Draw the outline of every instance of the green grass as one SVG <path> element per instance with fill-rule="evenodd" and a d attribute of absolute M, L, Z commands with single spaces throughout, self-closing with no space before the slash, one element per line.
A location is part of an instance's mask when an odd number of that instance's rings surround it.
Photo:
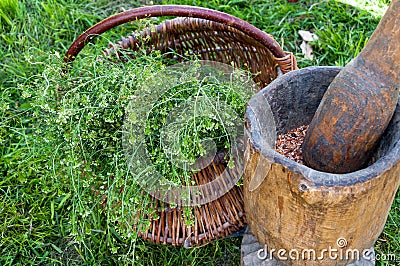
<path fill-rule="evenodd" d="M 93 121 L 83 121 L 80 113 L 69 113 L 70 109 L 58 110 L 57 89 L 68 89 L 62 107 L 66 107 L 80 95 L 80 103 L 84 103 L 85 94 L 92 105 L 118 101 L 117 94 L 104 98 L 90 93 L 91 89 L 100 89 L 98 83 L 109 93 L 114 81 L 122 86 L 118 93 L 128 92 L 132 76 L 140 78 L 139 73 L 131 72 L 131 76 L 124 75 L 124 70 L 112 64 L 89 64 L 92 59 L 109 40 L 118 40 L 119 36 L 128 34 L 138 25 L 126 24 L 95 40 L 96 45 L 85 48 L 73 71 L 67 76 L 60 75 L 59 68 L 62 56 L 74 39 L 86 29 L 105 17 L 127 9 L 143 5 L 147 1 L 31 0 L 0 0 L 0 171 L 3 177 L 0 181 L 0 265 L 55 264 L 104 265 L 134 262 L 139 265 L 238 265 L 240 260 L 240 238 L 233 238 L 217 241 L 201 248 L 186 249 L 153 245 L 129 235 L 129 231 L 115 228 L 115 217 L 122 214 L 120 210 L 105 213 L 104 208 L 96 208 L 103 199 L 94 196 L 92 188 L 108 188 L 115 183 L 112 176 L 124 176 L 117 157 L 100 157 L 117 153 L 112 145 L 96 146 L 99 155 L 96 168 L 79 165 L 80 156 L 91 156 L 90 149 L 81 149 L 82 145 L 93 145 L 89 140 L 84 143 L 77 142 L 85 128 L 76 128 L 77 124 L 96 127 Z M 203 6 L 226 12 L 244 19 L 272 35 L 287 50 L 295 53 L 300 67 L 315 65 L 344 65 L 360 52 L 379 21 L 383 9 L 374 9 L 370 6 L 386 7 L 389 1 L 353 1 L 357 7 L 336 1 L 300 1 L 293 5 L 285 1 L 239 0 L 188 0 L 160 1 L 154 3 L 171 3 Z M 398 193 L 388 218 L 386 226 L 376 245 L 376 251 L 381 254 L 396 253 L 400 255 L 400 194 Z M 297 31 L 301 29 L 315 32 L 320 40 L 314 42 L 314 61 L 304 59 L 299 48 L 301 41 Z M 115 113 L 94 113 L 95 118 L 106 120 L 121 119 L 117 109 Z M 380 261 L 378 265 L 394 265 L 391 261 Z M 107 132 L 99 132 L 96 138 L 103 138 Z M 94 175 L 98 179 L 96 184 L 91 183 Z M 112 202 L 107 201 L 108 207 L 113 207 Z M 114 170 L 112 174 L 103 169 Z"/>

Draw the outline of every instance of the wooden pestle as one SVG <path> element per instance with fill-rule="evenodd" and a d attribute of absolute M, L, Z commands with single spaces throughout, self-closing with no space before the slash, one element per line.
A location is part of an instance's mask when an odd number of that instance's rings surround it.
<path fill-rule="evenodd" d="M 395 110 L 399 92 L 400 56 L 400 0 L 392 0 L 391 4 L 370 39 L 361 53 L 342 69 L 329 86 L 311 122 L 303 144 L 303 157 L 306 165 L 317 170 L 332 173 L 349 173 L 364 167 L 370 158 L 371 151 L 375 148 L 380 138 L 387 127 Z"/>

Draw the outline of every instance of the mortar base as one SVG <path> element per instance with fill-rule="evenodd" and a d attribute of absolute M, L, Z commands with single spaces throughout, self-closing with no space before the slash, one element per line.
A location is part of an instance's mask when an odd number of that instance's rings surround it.
<path fill-rule="evenodd" d="M 265 248 L 257 240 L 255 236 L 251 233 L 248 226 L 247 226 L 244 233 L 241 248 L 241 266 L 284 266 L 286 265 L 273 258 L 268 257 L 263 251 L 259 256 L 259 251 Z M 349 266 L 375 266 L 375 254 L 374 249 L 372 246 L 370 249 L 371 258 L 367 259 L 363 257 L 353 263 L 347 265 Z"/>

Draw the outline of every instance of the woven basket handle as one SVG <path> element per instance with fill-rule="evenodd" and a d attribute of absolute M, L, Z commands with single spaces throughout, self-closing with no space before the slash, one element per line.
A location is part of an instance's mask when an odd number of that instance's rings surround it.
<path fill-rule="evenodd" d="M 297 68 L 295 57 L 290 53 L 284 52 L 277 42 L 269 35 L 245 21 L 231 15 L 221 12 L 199 7 L 179 5 L 156 5 L 152 6 L 142 7 L 129 10 L 115 15 L 101 21 L 87 30 L 76 39 L 69 48 L 65 55 L 64 60 L 66 63 L 74 61 L 76 57 L 86 44 L 92 40 L 97 36 L 119 25 L 135 20 L 152 17 L 174 16 L 200 18 L 228 25 L 241 31 L 251 36 L 269 49 L 274 56 L 283 73 L 288 72 Z"/>

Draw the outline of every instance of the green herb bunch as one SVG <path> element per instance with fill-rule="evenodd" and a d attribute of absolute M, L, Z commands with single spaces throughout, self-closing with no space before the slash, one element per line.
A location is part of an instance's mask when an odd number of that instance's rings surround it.
<path fill-rule="evenodd" d="M 84 241 L 83 235 L 95 232 L 110 232 L 122 239 L 134 239 L 136 235 L 133 229 L 136 224 L 143 230 L 149 225 L 150 220 L 158 217 L 157 208 L 137 181 L 151 172 L 132 172 L 123 149 L 122 138 L 127 108 L 139 91 L 144 90 L 155 74 L 167 68 L 165 57 L 159 52 L 155 51 L 150 53 L 136 52 L 124 62 L 86 55 L 79 58 L 64 72 L 60 70 L 66 65 L 62 65 L 60 54 L 49 54 L 44 71 L 18 87 L 16 93 L 21 94 L 21 102 L 15 103 L 4 101 L 2 105 L 2 114 L 9 127 L 3 127 L 0 133 L 2 144 L 21 142 L 21 161 L 2 166 L 4 177 L 18 177 L 23 182 L 29 182 L 30 176 L 42 175 L 44 186 L 40 186 L 41 192 L 56 199 L 51 205 L 54 217 L 65 213 L 64 228 L 69 228 L 71 234 Z M 211 151 L 222 151 L 229 152 L 231 139 L 226 129 L 237 126 L 243 116 L 246 103 L 252 94 L 247 90 L 242 88 L 243 82 L 216 82 L 210 77 L 201 80 L 191 79 L 166 89 L 157 99 L 156 103 L 145 118 L 144 127 L 139 129 L 145 133 L 145 147 L 151 163 L 157 172 L 172 182 L 185 185 L 193 185 L 189 177 L 197 169 L 176 166 L 173 160 L 175 150 L 180 152 L 177 158 L 191 166 L 199 156 L 204 156 Z M 161 144 L 167 139 L 162 130 L 166 127 L 173 130 L 172 153 Z M 170 120 L 177 108 L 186 112 L 177 120 Z M 187 224 L 192 224 L 190 208 L 186 208 L 184 216 L 188 219 Z M 230 106 L 233 112 L 226 112 L 225 106 Z M 180 128 L 170 127 L 175 122 Z M 195 108 L 186 102 L 195 103 Z"/>

